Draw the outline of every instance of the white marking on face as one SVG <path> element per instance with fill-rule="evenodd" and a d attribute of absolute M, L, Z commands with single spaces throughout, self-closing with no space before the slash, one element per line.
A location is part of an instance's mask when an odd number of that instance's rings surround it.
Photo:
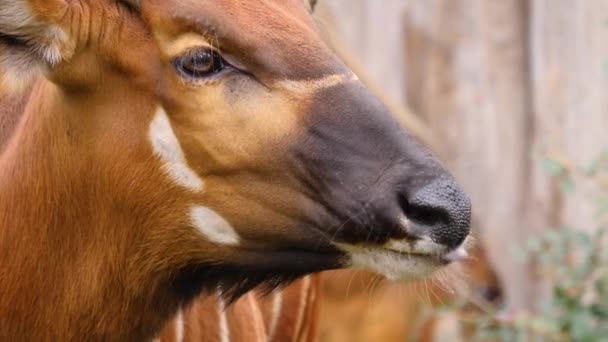
<path fill-rule="evenodd" d="M 396 240 L 392 239 L 385 243 L 383 247 L 388 250 L 401 253 L 406 253 L 424 255 L 441 255 L 446 261 L 459 261 L 468 257 L 466 249 L 472 242 L 472 238 L 470 234 L 459 248 L 450 251 L 447 247 L 434 241 L 428 234 L 424 236 L 419 236 L 417 240 L 409 240 L 405 239 L 401 240 Z M 401 226 L 404 230 L 413 235 L 417 235 L 411 231 L 410 221 L 403 215 L 399 220 Z"/>
<path fill-rule="evenodd" d="M 213 50 L 213 44 L 208 41 L 204 36 L 195 33 L 189 32 L 176 37 L 172 35 L 168 35 L 163 33 L 159 33 L 156 35 L 163 43 L 159 45 L 163 46 L 164 53 L 169 56 L 178 56 L 195 49 L 208 48 Z"/>
<path fill-rule="evenodd" d="M 443 253 L 447 251 L 446 247 L 433 241 L 430 237 L 425 236 L 420 239 L 415 241 L 401 240 L 389 240 L 383 247 L 389 250 L 397 252 L 405 253 L 437 255 Z"/>
<path fill-rule="evenodd" d="M 472 244 L 473 239 L 469 236 L 457 249 L 449 250 L 444 246 L 434 242 L 429 238 L 414 241 L 400 240 L 391 240 L 382 246 L 357 246 L 345 244 L 336 244 L 337 247 L 349 254 L 351 260 L 350 267 L 366 269 L 381 275 L 390 280 L 410 280 L 427 276 L 450 263 L 462 261 L 468 258 L 466 248 Z"/>
<path fill-rule="evenodd" d="M 350 257 L 350 267 L 368 270 L 383 276 L 388 279 L 394 281 L 415 279 L 427 276 L 442 267 L 444 264 L 437 254 L 433 253 L 429 254 L 412 254 L 411 248 L 389 249 L 384 246 L 359 246 L 344 244 L 337 244 L 337 247 L 346 252 Z M 402 247 L 408 246 L 405 243 Z"/>
<path fill-rule="evenodd" d="M 381 275 L 392 281 L 407 280 L 415 279 L 427 276 L 431 274 L 442 266 L 440 262 L 427 256 L 411 255 L 400 254 L 380 249 L 362 249 L 362 250 L 350 253 L 351 259 L 351 267 L 365 269 Z"/>
<path fill-rule="evenodd" d="M 349 74 L 337 74 L 328 76 L 318 79 L 298 81 L 290 80 L 284 80 L 277 82 L 276 86 L 294 93 L 308 94 L 316 92 L 320 90 L 332 87 L 345 83 L 359 80 L 357 76 L 353 73 Z"/>
<path fill-rule="evenodd" d="M 469 256 L 468 252 L 466 250 L 463 246 L 460 246 L 460 247 L 454 250 L 453 250 L 446 254 L 442 256 L 443 260 L 449 261 L 450 262 L 455 262 L 462 261 L 466 260 Z"/>
<path fill-rule="evenodd" d="M 225 305 L 224 300 L 220 297 L 218 300 L 218 314 L 219 330 L 220 342 L 230 342 L 230 334 L 227 317 L 225 309 Z"/>
<path fill-rule="evenodd" d="M 155 154 L 163 163 L 163 169 L 172 180 L 178 184 L 195 192 L 199 192 L 203 190 L 203 180 L 188 165 L 183 151 L 171 125 L 170 120 L 165 111 L 160 107 L 156 113 L 149 130 L 149 138 Z"/>
<path fill-rule="evenodd" d="M 283 298 L 283 294 L 281 291 L 277 291 L 274 295 L 272 303 L 272 314 L 270 324 L 269 326 L 268 339 L 270 341 L 274 340 L 274 336 L 275 336 L 280 318 L 282 311 Z"/>
<path fill-rule="evenodd" d="M 204 237 L 209 241 L 217 244 L 234 246 L 239 244 L 240 238 L 232 226 L 221 216 L 210 208 L 201 206 L 196 206 L 191 209 L 190 215 L 193 224 Z"/>
<path fill-rule="evenodd" d="M 180 309 L 178 312 L 175 322 L 175 338 L 176 342 L 183 342 L 184 338 L 184 324 L 183 311 Z"/>

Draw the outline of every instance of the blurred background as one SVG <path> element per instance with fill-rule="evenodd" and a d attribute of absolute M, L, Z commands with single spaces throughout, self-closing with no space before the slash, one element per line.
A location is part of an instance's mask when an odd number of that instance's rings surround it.
<path fill-rule="evenodd" d="M 406 285 L 395 285 L 361 272 L 326 273 L 321 325 L 321 341 L 400 341 L 539 340 L 608 341 L 608 258 L 608 247 L 603 232 L 608 222 L 608 23 L 608 0 L 320 0 L 317 14 L 336 50 L 349 62 L 355 72 L 384 98 L 407 127 L 433 149 L 471 196 L 474 207 L 474 230 L 478 241 L 470 261 L 459 271 L 453 270 L 432 280 Z"/>

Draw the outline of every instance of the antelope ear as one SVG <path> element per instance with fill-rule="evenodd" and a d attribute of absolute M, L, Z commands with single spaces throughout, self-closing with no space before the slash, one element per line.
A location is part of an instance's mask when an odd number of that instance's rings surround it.
<path fill-rule="evenodd" d="M 68 35 L 61 28 L 58 24 L 61 17 L 67 9 L 68 5 L 65 0 L 2 0 L 0 4 L 0 70 L 2 71 L 4 83 L 14 81 L 18 83 L 27 83 L 28 77 L 34 75 L 38 71 L 46 67 L 52 67 L 71 56 L 73 52 Z"/>

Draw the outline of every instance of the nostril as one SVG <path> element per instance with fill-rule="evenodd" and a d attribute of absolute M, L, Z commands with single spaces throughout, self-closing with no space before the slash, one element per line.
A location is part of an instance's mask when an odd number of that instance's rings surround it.
<path fill-rule="evenodd" d="M 404 194 L 399 197 L 399 203 L 403 212 L 412 224 L 409 233 L 419 236 L 428 236 L 433 240 L 450 248 L 456 248 L 461 244 L 469 233 L 471 216 L 471 205 L 468 197 L 451 178 L 440 178 L 422 187 L 408 196 Z"/>
<path fill-rule="evenodd" d="M 449 224 L 450 219 L 448 213 L 441 208 L 432 207 L 427 204 L 415 203 L 411 203 L 405 196 L 401 195 L 399 199 L 399 203 L 401 208 L 408 219 L 409 220 L 421 225 L 428 226 L 433 226 L 437 224 Z"/>

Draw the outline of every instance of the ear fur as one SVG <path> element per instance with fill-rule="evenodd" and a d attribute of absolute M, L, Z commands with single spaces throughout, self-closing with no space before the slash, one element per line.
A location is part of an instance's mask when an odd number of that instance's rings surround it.
<path fill-rule="evenodd" d="M 0 89 L 16 95 L 21 93 L 28 88 L 37 75 L 43 72 L 44 67 L 39 60 L 32 58 L 31 51 L 25 47 L 21 46 L 11 46 L 5 43 L 0 43 Z"/>
<path fill-rule="evenodd" d="M 3 0 L 0 4 L 0 69 L 3 83 L 11 88 L 21 88 L 21 84 L 26 86 L 30 78 L 46 67 L 52 67 L 69 57 L 70 52 L 68 35 L 56 25 L 40 21 L 30 8 L 30 2 L 23 0 Z M 49 7 L 50 2 L 45 3 Z"/>

